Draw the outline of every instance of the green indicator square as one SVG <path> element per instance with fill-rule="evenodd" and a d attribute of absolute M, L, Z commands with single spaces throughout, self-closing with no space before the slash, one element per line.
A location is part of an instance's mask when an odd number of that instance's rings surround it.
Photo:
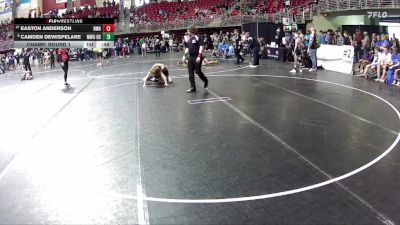
<path fill-rule="evenodd" d="M 102 40 L 105 41 L 114 41 L 114 32 L 103 32 L 102 35 Z"/>

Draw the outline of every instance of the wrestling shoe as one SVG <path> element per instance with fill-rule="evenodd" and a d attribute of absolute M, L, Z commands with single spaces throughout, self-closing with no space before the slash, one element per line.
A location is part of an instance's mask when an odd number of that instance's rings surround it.
<path fill-rule="evenodd" d="M 196 89 L 191 88 L 187 90 L 187 93 L 191 93 L 196 92 Z"/>

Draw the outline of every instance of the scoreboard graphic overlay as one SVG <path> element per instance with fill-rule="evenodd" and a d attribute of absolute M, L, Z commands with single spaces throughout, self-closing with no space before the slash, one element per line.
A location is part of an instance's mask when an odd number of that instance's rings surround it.
<path fill-rule="evenodd" d="M 67 19 L 33 18 L 35 19 L 17 18 L 15 19 L 14 42 L 14 48 L 114 48 L 114 27 L 114 19 L 110 18 L 101 18 Z"/>

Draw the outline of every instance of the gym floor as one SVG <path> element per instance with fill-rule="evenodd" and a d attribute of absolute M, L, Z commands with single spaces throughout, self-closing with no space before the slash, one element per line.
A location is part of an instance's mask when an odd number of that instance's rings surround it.
<path fill-rule="evenodd" d="M 70 65 L 70 88 L 64 88 L 61 69 L 34 69 L 34 80 L 20 82 L 21 70 L 0 75 L 0 224 L 166 224 L 187 225 L 216 224 L 400 224 L 400 178 L 399 127 L 400 89 L 360 78 L 322 70 L 315 73 L 289 74 L 293 64 L 262 60 L 259 68 L 249 68 L 249 63 L 235 65 L 233 60 L 221 60 L 218 66 L 202 67 L 210 81 L 209 90 L 203 89 L 201 80 L 197 79 L 197 93 L 185 93 L 189 85 L 186 68 L 175 66 L 182 54 L 165 54 L 157 61 L 154 55 L 148 55 L 143 61 L 140 57 L 112 60 L 97 68 L 95 62 L 75 62 Z M 143 88 L 141 79 L 155 61 L 167 64 L 174 83 L 168 88 L 154 86 Z"/>

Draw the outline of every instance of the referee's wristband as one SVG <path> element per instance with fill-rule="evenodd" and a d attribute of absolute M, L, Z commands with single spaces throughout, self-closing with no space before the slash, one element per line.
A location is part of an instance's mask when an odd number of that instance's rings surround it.
<path fill-rule="evenodd" d="M 199 53 L 198 56 L 200 59 L 202 57 L 202 53 Z"/>

